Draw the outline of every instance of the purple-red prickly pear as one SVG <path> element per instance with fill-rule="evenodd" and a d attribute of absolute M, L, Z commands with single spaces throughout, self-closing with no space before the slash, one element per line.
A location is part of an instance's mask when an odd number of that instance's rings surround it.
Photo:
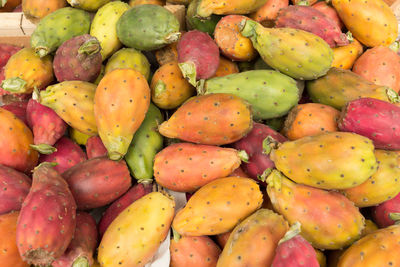
<path fill-rule="evenodd" d="M 313 4 L 312 3 L 311 7 L 318 10 L 324 14 L 329 18 L 341 29 L 345 26 L 344 25 L 339 16 L 337 12 L 333 7 L 329 5 L 324 1 L 320 1 Z"/>
<path fill-rule="evenodd" d="M 400 213 L 400 192 L 397 196 L 392 199 L 382 203 L 379 205 L 372 208 L 372 215 L 374 220 L 378 225 L 381 228 L 387 227 L 394 224 L 396 222 L 390 218 L 389 215 L 391 213 Z"/>
<path fill-rule="evenodd" d="M 375 148 L 389 150 L 400 150 L 400 107 L 394 104 L 388 103 L 388 102 L 372 98 L 360 98 L 347 103 L 343 110 L 338 123 L 339 129 L 346 132 L 353 132 L 366 137 L 373 141 Z"/>
<path fill-rule="evenodd" d="M 238 141 L 233 144 L 234 149 L 243 150 L 248 154 L 249 158 L 248 162 L 244 162 L 242 166 L 244 170 L 250 177 L 259 181 L 259 177 L 262 179 L 266 177 L 261 177 L 263 173 L 268 174 L 275 167 L 274 162 L 270 158 L 268 154 L 264 153 L 265 148 L 263 142 L 267 138 L 272 141 L 273 139 L 275 142 L 282 143 L 288 139 L 268 126 L 260 123 L 254 123 L 253 128 L 247 135 Z"/>
<path fill-rule="evenodd" d="M 34 144 L 37 145 L 44 144 L 52 146 L 63 136 L 67 128 L 67 124 L 50 108 L 43 105 L 31 98 L 28 103 L 26 111 L 28 124 L 31 129 L 32 129 L 34 137 Z"/>
<path fill-rule="evenodd" d="M 93 255 L 98 243 L 98 235 L 97 230 L 96 223 L 94 219 L 90 214 L 83 212 L 77 212 L 76 217 L 76 227 L 74 235 L 72 240 L 64 254 L 52 263 L 52 267 L 59 267 L 92 266 L 94 262 Z"/>
<path fill-rule="evenodd" d="M 66 137 L 61 137 L 55 145 L 56 151 L 48 155 L 41 155 L 40 162 L 54 162 L 58 164 L 53 168 L 61 174 L 70 168 L 81 162 L 87 161 L 86 155 L 79 145 L 78 145 L 70 139 Z"/>
<path fill-rule="evenodd" d="M 3 68 L 7 63 L 10 57 L 21 49 L 21 47 L 16 46 L 8 44 L 2 43 L 0 45 L 0 68 Z"/>
<path fill-rule="evenodd" d="M 0 214 L 4 214 L 13 211 L 17 211 L 21 209 L 21 206 L 25 198 L 28 194 L 31 186 L 31 179 L 24 174 L 13 169 L 0 164 Z"/>
<path fill-rule="evenodd" d="M 129 170 L 124 160 L 118 161 L 111 160 L 106 157 L 100 157 L 98 158 L 94 158 L 78 164 L 64 172 L 62 175 L 68 183 L 72 193 L 80 210 L 85 210 L 100 207 L 110 203 L 125 193 L 131 187 L 131 179 Z"/>
<path fill-rule="evenodd" d="M 92 136 L 87 140 L 86 147 L 86 151 L 88 159 L 94 158 L 97 157 L 106 156 L 107 154 L 107 150 L 102 142 L 100 137 L 98 136 Z"/>
<path fill-rule="evenodd" d="M 100 236 L 103 236 L 108 227 L 117 216 L 127 207 L 135 201 L 151 192 L 152 192 L 152 184 L 137 184 L 130 189 L 122 196 L 111 204 L 104 213 L 98 225 Z"/>
<path fill-rule="evenodd" d="M 192 85 L 196 86 L 196 80 L 211 78 L 217 71 L 219 64 L 220 56 L 218 47 L 214 40 L 206 33 L 197 30 L 193 30 L 186 33 L 182 36 L 177 45 L 178 57 L 179 66 L 184 76 Z"/>
<path fill-rule="evenodd" d="M 27 108 L 28 102 L 24 101 L 17 101 L 19 102 L 14 102 L 7 105 L 3 105 L 2 108 L 7 110 L 11 112 L 15 115 L 27 125 L 29 126 L 27 118 Z M 1 87 L 0 89 L 1 91 Z"/>
<path fill-rule="evenodd" d="M 323 13 L 316 9 L 312 7 L 308 6 L 293 6 L 291 5 L 281 10 L 278 15 L 275 22 L 275 26 L 278 28 L 293 28 L 302 30 L 310 32 L 320 37 L 326 41 L 331 47 L 342 46 L 347 45 L 349 42 L 346 35 L 340 31 L 341 30 L 336 23 Z"/>
<path fill-rule="evenodd" d="M 300 231 L 300 223 L 296 222 L 279 242 L 271 267 L 299 267 L 303 266 L 312 267 L 318 267 L 320 266 L 318 262 L 316 253 L 314 249 L 309 242 L 299 235 Z"/>
<path fill-rule="evenodd" d="M 99 41 L 94 37 L 88 34 L 84 34 L 70 39 L 65 42 L 58 48 L 53 62 L 54 74 L 59 82 L 75 80 L 91 82 L 97 78 L 101 70 L 102 62 L 102 57 L 100 51 L 101 49 Z"/>
<path fill-rule="evenodd" d="M 42 266 L 48 266 L 65 252 L 72 239 L 76 225 L 76 204 L 67 183 L 55 169 L 53 169 L 50 163 L 44 163 L 35 168 L 33 175 L 33 180 L 31 189 L 22 206 L 17 224 L 16 241 L 21 257 L 26 261 L 31 264 Z"/>

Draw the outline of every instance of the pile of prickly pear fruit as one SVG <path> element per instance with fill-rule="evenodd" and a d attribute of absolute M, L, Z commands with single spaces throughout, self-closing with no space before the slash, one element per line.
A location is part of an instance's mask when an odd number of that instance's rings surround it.
<path fill-rule="evenodd" d="M 119 0 L 9 0 L 0 2 L 0 11 L 10 11 L 20 3 L 25 16 L 37 23 L 27 48 L 0 43 L 0 266 L 9 267 L 144 267 L 302 267 L 361 267 L 400 266 L 400 46 L 398 40 L 398 22 L 388 0 L 289 1 L 285 0 Z"/>

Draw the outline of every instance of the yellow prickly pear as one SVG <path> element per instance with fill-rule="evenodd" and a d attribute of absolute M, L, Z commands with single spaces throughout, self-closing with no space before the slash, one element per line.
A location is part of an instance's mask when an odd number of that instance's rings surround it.
<path fill-rule="evenodd" d="M 175 204 L 173 200 L 159 192 L 152 192 L 134 202 L 120 213 L 110 225 L 104 234 L 99 247 L 98 254 L 98 261 L 102 267 L 141 267 L 146 265 L 152 258 L 156 252 L 160 244 L 167 236 L 174 214 L 174 210 Z"/>
<path fill-rule="evenodd" d="M 99 84 L 96 91 L 95 96 L 94 111 L 99 135 L 108 151 L 109 158 L 113 160 L 120 160 L 127 152 L 134 134 L 142 123 L 144 119 L 150 103 L 150 89 L 145 77 L 138 71 L 131 69 L 116 69 L 106 74 Z"/>
<path fill-rule="evenodd" d="M 218 1 L 212 0 L 201 0 L 198 5 L 197 11 L 197 15 L 200 17 L 206 18 L 214 14 L 220 15 L 239 14 L 248 14 L 253 12 L 265 4 L 266 0 L 249 0 L 245 1 L 241 0 L 222 0 Z"/>

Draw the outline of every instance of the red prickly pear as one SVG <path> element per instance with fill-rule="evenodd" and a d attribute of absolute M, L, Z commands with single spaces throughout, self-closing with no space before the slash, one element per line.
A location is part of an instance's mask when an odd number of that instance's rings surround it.
<path fill-rule="evenodd" d="M 248 177 L 248 174 L 244 172 L 244 171 L 240 165 L 239 167 L 232 172 L 229 176 L 236 177 Z"/>
<path fill-rule="evenodd" d="M 27 118 L 27 108 L 28 102 L 24 101 L 17 101 L 19 102 L 14 102 L 7 105 L 3 105 L 2 108 L 7 110 L 11 112 L 15 115 L 27 125 L 29 126 Z"/>
<path fill-rule="evenodd" d="M 93 255 L 98 243 L 98 235 L 97 230 L 96 223 L 94 219 L 90 214 L 83 212 L 77 212 L 76 217 L 76 227 L 74 236 L 69 246 L 63 255 L 57 259 L 52 263 L 52 267 L 69 267 L 92 266 L 94 263 Z"/>
<path fill-rule="evenodd" d="M 27 119 L 29 127 L 32 129 L 34 137 L 34 144 L 37 145 L 44 144 L 52 146 L 63 136 L 67 128 L 67 124 L 50 108 L 43 105 L 31 98 L 28 103 L 26 111 L 27 113 Z"/>
<path fill-rule="evenodd" d="M 8 213 L 12 211 L 16 211 L 21 209 L 21 206 L 25 198 L 28 194 L 31 186 L 31 179 L 24 174 L 13 169 L 0 164 L 0 214 Z"/>
<path fill-rule="evenodd" d="M 268 154 L 263 151 L 269 147 L 262 147 L 266 145 L 263 141 L 267 139 L 280 143 L 287 141 L 287 138 L 285 137 L 268 126 L 260 123 L 254 123 L 253 128 L 247 135 L 238 141 L 233 144 L 234 149 L 243 150 L 248 154 L 249 158 L 248 162 L 243 163 L 243 169 L 250 177 L 254 179 L 259 180 L 259 178 L 264 179 L 263 173 L 268 174 L 275 167 L 274 162 L 270 158 Z"/>
<path fill-rule="evenodd" d="M 400 150 L 400 107 L 396 105 L 381 100 L 370 98 L 362 98 L 360 99 L 354 100 L 348 103 L 344 108 L 338 123 L 339 129 L 346 132 L 353 132 L 366 137 L 373 141 L 375 148 L 389 150 Z"/>
<path fill-rule="evenodd" d="M 135 201 L 151 192 L 152 192 L 152 184 L 138 184 L 134 186 L 122 196 L 117 200 L 110 205 L 104 213 L 98 225 L 100 236 L 102 237 L 108 227 L 117 216 L 127 207 Z"/>
<path fill-rule="evenodd" d="M 10 57 L 21 49 L 21 47 L 16 46 L 2 43 L 1 45 L 0 43 L 0 68 L 3 68 L 7 63 Z"/>
<path fill-rule="evenodd" d="M 48 155 L 41 155 L 40 162 L 54 162 L 58 164 L 53 168 L 61 174 L 70 168 L 74 166 L 79 163 L 86 161 L 87 159 L 85 152 L 81 149 L 82 148 L 70 139 L 66 137 L 62 137 L 55 145 L 56 151 Z"/>
<path fill-rule="evenodd" d="M 230 235 L 232 231 L 231 231 L 221 234 L 215 236 L 216 239 L 218 244 L 222 249 L 224 248 L 226 244 L 229 239 Z"/>
<path fill-rule="evenodd" d="M 400 195 L 399 193 L 396 197 L 380 204 L 380 205 L 376 206 L 372 208 L 372 215 L 374 220 L 378 225 L 381 228 L 387 227 L 391 225 L 395 224 L 395 221 L 390 218 L 389 215 L 391 213 L 400 213 Z"/>
<path fill-rule="evenodd" d="M 345 26 L 344 25 L 339 16 L 337 12 L 333 7 L 329 5 L 324 1 L 319 1 L 312 5 L 311 7 L 318 10 L 324 14 L 328 17 L 341 29 Z"/>
<path fill-rule="evenodd" d="M 129 170 L 124 160 L 118 161 L 109 160 L 107 157 L 100 157 L 98 158 L 94 158 L 78 164 L 64 172 L 62 175 L 68 183 L 76 201 L 79 210 L 83 210 L 100 207 L 110 203 L 125 193 L 131 187 L 131 179 Z"/>
<path fill-rule="evenodd" d="M 296 222 L 289 230 L 283 238 L 279 242 L 271 267 L 299 267 L 303 266 L 312 267 L 318 267 L 320 266 L 318 262 L 316 253 L 314 249 L 309 242 L 307 242 L 300 234 L 300 223 Z"/>
<path fill-rule="evenodd" d="M 88 139 L 86 145 L 86 151 L 88 159 L 94 158 L 97 157 L 106 156 L 107 154 L 107 150 L 102 142 L 100 137 L 98 136 L 93 136 Z"/>
<path fill-rule="evenodd" d="M 214 40 L 206 33 L 197 30 L 193 30 L 186 33 L 182 36 L 177 45 L 178 57 L 179 66 L 184 76 L 192 85 L 196 86 L 196 80 L 211 78 L 217 71 L 219 64 L 220 56 L 218 47 Z"/>
<path fill-rule="evenodd" d="M 66 182 L 56 170 L 52 168 L 51 163 L 44 163 L 35 168 L 33 175 L 33 180 L 31 189 L 22 206 L 17 224 L 16 241 L 21 257 L 26 261 L 31 264 L 42 266 L 48 266 L 65 252 L 72 239 L 76 225 L 76 204 Z"/>
<path fill-rule="evenodd" d="M 342 46 L 349 44 L 347 37 L 341 30 L 336 23 L 332 20 L 326 15 L 320 11 L 316 9 L 309 6 L 288 6 L 280 11 L 277 18 L 276 17 L 275 26 L 278 28 L 293 28 L 302 30 L 310 32 L 320 37 L 326 41 L 331 47 Z"/>

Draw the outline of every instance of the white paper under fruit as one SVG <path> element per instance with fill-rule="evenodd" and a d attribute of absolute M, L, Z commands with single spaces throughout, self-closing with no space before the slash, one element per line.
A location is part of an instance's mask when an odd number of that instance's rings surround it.
<path fill-rule="evenodd" d="M 144 267 L 169 267 L 170 263 L 170 253 L 169 249 L 170 243 L 170 237 L 171 233 L 169 232 L 166 239 L 164 241 L 160 246 L 158 250 L 151 263 L 149 263 Z M 175 203 L 175 212 L 176 212 L 185 206 L 187 201 L 186 200 L 186 194 L 184 193 L 176 192 L 165 189 L 168 193 L 174 197 Z"/>

